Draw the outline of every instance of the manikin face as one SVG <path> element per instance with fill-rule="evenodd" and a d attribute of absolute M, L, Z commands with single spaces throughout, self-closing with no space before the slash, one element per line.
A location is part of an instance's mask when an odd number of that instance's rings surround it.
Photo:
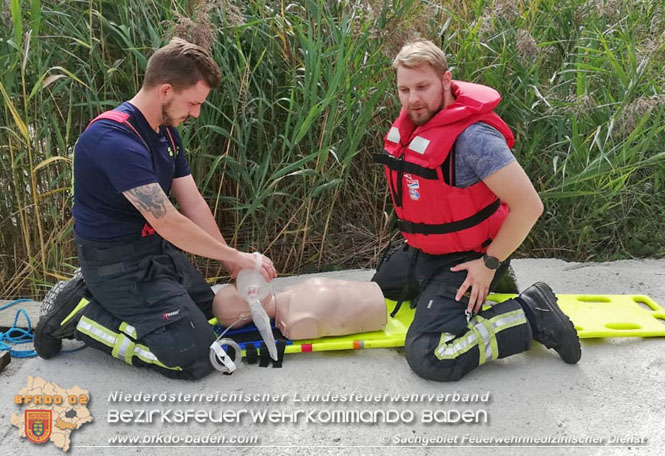
<path fill-rule="evenodd" d="M 447 72 L 442 75 L 438 75 L 431 65 L 426 63 L 414 67 L 408 68 L 400 65 L 396 71 L 399 97 L 402 106 L 407 112 L 412 121 L 417 125 L 423 125 L 433 117 L 438 111 L 444 107 L 444 95 L 445 83 L 450 84 L 450 73 Z"/>
<path fill-rule="evenodd" d="M 194 85 L 188 88 L 177 91 L 169 84 L 164 84 L 161 89 L 162 101 L 162 125 L 176 127 L 190 117 L 199 118 L 201 107 L 211 89 L 203 81 L 199 81 Z"/>

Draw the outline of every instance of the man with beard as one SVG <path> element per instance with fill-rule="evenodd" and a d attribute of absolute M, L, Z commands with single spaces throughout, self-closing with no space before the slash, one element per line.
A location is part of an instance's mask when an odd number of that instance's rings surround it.
<path fill-rule="evenodd" d="M 148 367 L 172 378 L 197 379 L 212 371 L 208 348 L 216 338 L 207 320 L 212 317 L 213 293 L 200 273 L 189 263 L 180 250 L 221 261 L 232 275 L 245 268 L 259 268 L 268 282 L 277 275 L 268 257 L 239 252 L 226 244 L 210 210 L 192 178 L 177 126 L 189 118 L 197 118 L 210 90 L 220 85 L 221 73 L 217 65 L 202 48 L 177 38 L 155 52 L 149 60 L 141 89 L 132 99 L 94 119 L 76 142 L 74 158 L 74 231 L 82 274 L 67 282 L 55 297 L 52 307 L 41 319 L 35 331 L 35 349 L 42 358 L 51 358 L 61 350 L 61 339 L 74 337 L 131 365 Z M 180 208 L 175 208 L 167 196 L 171 191 Z"/>
<path fill-rule="evenodd" d="M 374 278 L 386 297 L 399 301 L 394 314 L 403 300 L 411 300 L 416 313 L 405 340 L 405 354 L 410 367 L 421 377 L 439 381 L 457 380 L 481 364 L 528 350 L 534 339 L 555 350 L 566 363 L 576 364 L 581 356 L 581 347 L 574 326 L 558 306 L 555 293 L 543 282 L 535 283 L 517 297 L 498 304 L 486 303 L 486 298 L 508 268 L 510 255 L 520 246 L 543 211 L 543 205 L 531 182 L 510 151 L 515 139 L 507 125 L 493 110 L 500 101 L 499 93 L 487 86 L 452 80 L 444 53 L 430 41 L 415 41 L 403 47 L 393 62 L 402 110 L 385 137 L 385 153 L 376 155 L 376 161 L 384 165 L 400 231 L 407 242 L 385 254 Z"/>

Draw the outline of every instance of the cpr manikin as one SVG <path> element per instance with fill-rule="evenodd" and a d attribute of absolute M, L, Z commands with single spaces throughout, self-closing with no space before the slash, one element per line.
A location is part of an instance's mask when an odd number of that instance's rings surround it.
<path fill-rule="evenodd" d="M 374 282 L 349 281 L 326 278 L 311 278 L 289 287 L 275 294 L 270 294 L 261 301 L 269 317 L 275 319 L 275 323 L 285 337 L 293 340 L 310 339 L 331 336 L 344 335 L 383 329 L 387 319 L 385 302 L 379 286 Z M 238 327 L 252 321 L 248 304 L 240 295 L 235 287 L 230 285 L 222 288 L 216 294 L 213 306 L 213 312 L 222 326 Z"/>

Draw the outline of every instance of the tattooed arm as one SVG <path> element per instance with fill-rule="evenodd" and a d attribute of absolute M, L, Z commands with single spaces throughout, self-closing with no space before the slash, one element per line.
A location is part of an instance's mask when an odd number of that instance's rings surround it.
<path fill-rule="evenodd" d="M 156 220 L 164 218 L 169 210 L 175 210 L 166 195 L 158 184 L 153 183 L 137 187 L 124 192 L 124 196 L 129 200 L 142 215 L 148 219 L 147 214 L 150 214 L 151 218 Z M 153 223 L 150 224 L 154 227 Z"/>
<path fill-rule="evenodd" d="M 207 203 L 200 193 L 191 174 L 183 177 L 173 179 L 171 188 L 171 192 L 178 204 L 180 212 L 199 226 L 214 238 L 226 244 L 212 213 Z"/>
<path fill-rule="evenodd" d="M 158 183 L 151 183 L 125 191 L 123 194 L 161 236 L 165 239 L 181 249 L 193 254 L 222 261 L 236 264 L 238 268 L 254 268 L 256 264 L 256 259 L 254 255 L 237 251 L 209 234 L 189 219 L 177 211 L 161 188 Z M 262 272 L 268 281 L 274 278 L 276 274 L 271 264 L 264 264 Z"/>
<path fill-rule="evenodd" d="M 181 213 L 188 218 L 215 239 L 225 244 L 227 244 L 207 203 L 200 193 L 191 174 L 183 177 L 173 179 L 172 184 L 171 191 L 177 202 Z M 232 277 L 236 276 L 239 271 L 236 263 L 224 262 L 225 267 Z M 265 257 L 264 260 L 271 261 Z"/>
<path fill-rule="evenodd" d="M 216 240 L 177 211 L 161 188 L 158 183 L 151 183 L 125 191 L 124 195 L 143 216 L 154 229 L 164 238 L 180 248 L 191 253 L 224 261 L 235 261 L 234 250 Z"/>

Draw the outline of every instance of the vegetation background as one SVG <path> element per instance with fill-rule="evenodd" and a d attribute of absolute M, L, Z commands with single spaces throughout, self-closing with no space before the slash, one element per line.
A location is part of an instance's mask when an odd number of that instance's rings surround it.
<path fill-rule="evenodd" d="M 448 55 L 454 78 L 495 86 L 504 96 L 498 111 L 517 135 L 515 153 L 545 202 L 546 212 L 517 254 L 582 261 L 665 255 L 665 93 L 665 0 L 474 0 L 452 1 L 398 0 L 209 1 L 137 0 L 0 0 L 0 280 L 3 298 L 40 297 L 53 282 L 71 275 L 76 266 L 69 193 L 73 145 L 92 117 L 130 98 L 139 88 L 148 56 L 175 34 L 208 47 L 224 73 L 223 87 L 211 94 L 200 118 L 181 128 L 191 168 L 229 243 L 240 248 L 261 250 L 274 259 L 281 273 L 300 273 L 337 268 L 374 267 L 381 251 L 394 237 L 389 198 L 381 169 L 371 163 L 371 153 L 382 148 L 382 137 L 399 110 L 390 62 L 405 40 L 421 36 L 437 42 Z M 225 274 L 217 262 L 196 259 L 208 279 L 217 280 Z"/>

